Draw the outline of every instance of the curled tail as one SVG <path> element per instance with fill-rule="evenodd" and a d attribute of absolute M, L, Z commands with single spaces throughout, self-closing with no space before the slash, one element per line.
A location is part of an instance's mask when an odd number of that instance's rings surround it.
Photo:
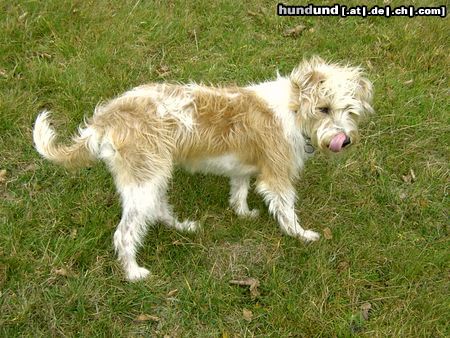
<path fill-rule="evenodd" d="M 95 153 L 92 146 L 95 141 L 93 132 L 88 128 L 81 131 L 79 136 L 73 138 L 74 143 L 70 145 L 60 145 L 56 144 L 56 140 L 57 134 L 51 126 L 49 122 L 49 111 L 44 111 L 38 115 L 33 130 L 33 138 L 36 150 L 45 158 L 51 161 L 69 168 L 75 168 L 88 166 L 90 164 L 96 159 L 94 155 Z"/>

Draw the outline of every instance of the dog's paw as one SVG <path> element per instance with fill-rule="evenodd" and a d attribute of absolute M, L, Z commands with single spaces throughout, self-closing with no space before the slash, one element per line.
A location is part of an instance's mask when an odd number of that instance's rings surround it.
<path fill-rule="evenodd" d="M 182 231 L 193 232 L 197 231 L 200 227 L 199 223 L 195 221 L 185 220 L 182 222 L 178 223 L 177 228 L 178 230 Z"/>
<path fill-rule="evenodd" d="M 246 218 L 257 218 L 259 215 L 259 210 L 257 209 L 251 209 L 253 210 L 249 210 L 237 212 L 236 213 L 239 217 Z"/>
<path fill-rule="evenodd" d="M 308 242 L 316 241 L 320 238 L 320 234 L 314 231 L 310 230 L 305 230 L 301 236 L 302 239 Z"/>
<path fill-rule="evenodd" d="M 259 215 L 259 210 L 257 209 L 254 209 L 250 210 L 246 217 L 253 218 L 257 218 Z"/>
<path fill-rule="evenodd" d="M 126 271 L 127 279 L 127 280 L 132 282 L 141 280 L 146 278 L 150 273 L 150 271 L 145 268 L 137 266 L 138 267 L 135 267 Z"/>

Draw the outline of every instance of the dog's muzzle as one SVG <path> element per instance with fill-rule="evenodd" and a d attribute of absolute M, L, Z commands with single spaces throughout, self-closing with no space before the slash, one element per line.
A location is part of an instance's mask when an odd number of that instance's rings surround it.
<path fill-rule="evenodd" d="M 343 132 L 336 134 L 332 139 L 328 147 L 331 151 L 336 152 L 340 152 L 342 149 L 351 144 L 351 138 Z"/>

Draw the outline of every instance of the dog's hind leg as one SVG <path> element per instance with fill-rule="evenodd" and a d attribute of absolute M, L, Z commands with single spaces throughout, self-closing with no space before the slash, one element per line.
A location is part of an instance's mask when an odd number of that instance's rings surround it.
<path fill-rule="evenodd" d="M 123 266 L 127 280 L 134 281 L 145 278 L 149 274 L 148 270 L 138 265 L 136 259 L 137 250 L 142 241 L 145 236 L 148 224 L 156 221 L 159 213 L 159 208 L 160 196 L 165 194 L 167 179 L 162 177 L 156 177 L 148 181 L 141 183 L 134 183 L 118 187 L 122 198 L 123 212 L 121 220 L 114 235 L 114 243 L 119 259 Z"/>
<path fill-rule="evenodd" d="M 257 217 L 259 213 L 257 209 L 250 210 L 247 203 L 247 197 L 250 184 L 250 176 L 232 176 L 230 179 L 230 196 L 229 201 L 230 205 L 238 216 L 249 217 Z"/>
<path fill-rule="evenodd" d="M 168 227 L 173 228 L 180 231 L 186 231 L 191 232 L 196 231 L 199 227 L 198 223 L 194 221 L 186 220 L 179 222 L 177 218 L 173 213 L 172 207 L 168 202 L 166 194 L 161 196 L 159 203 L 159 215 L 158 220 L 160 221 Z"/>

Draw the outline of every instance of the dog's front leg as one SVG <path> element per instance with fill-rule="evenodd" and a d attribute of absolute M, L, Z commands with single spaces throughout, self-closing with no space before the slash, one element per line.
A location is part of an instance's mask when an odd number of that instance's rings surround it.
<path fill-rule="evenodd" d="M 300 225 L 295 210 L 295 201 L 296 197 L 294 188 L 289 184 L 279 184 L 282 182 L 270 182 L 262 180 L 257 183 L 257 190 L 263 197 L 268 206 L 269 211 L 278 222 L 283 232 L 291 236 L 298 237 L 307 241 L 314 241 L 318 240 L 320 236 L 318 233 L 311 230 L 305 230 Z"/>

